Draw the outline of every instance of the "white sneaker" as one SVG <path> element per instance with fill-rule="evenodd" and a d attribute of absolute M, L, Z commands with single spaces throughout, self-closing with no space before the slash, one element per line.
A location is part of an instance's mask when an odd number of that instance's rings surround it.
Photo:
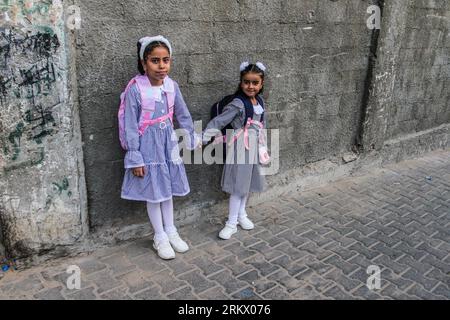
<path fill-rule="evenodd" d="M 175 252 L 171 246 L 171 245 L 168 239 L 160 241 L 154 241 L 153 247 L 157 250 L 159 257 L 164 260 L 168 260 L 175 259 Z"/>
<path fill-rule="evenodd" d="M 178 233 L 176 232 L 177 233 L 169 234 L 168 235 L 170 243 L 175 251 L 179 253 L 184 253 L 188 251 L 189 251 L 189 247 L 187 243 L 181 239 Z"/>
<path fill-rule="evenodd" d="M 247 231 L 253 230 L 255 227 L 254 223 L 246 216 L 245 216 L 238 218 L 238 223 L 242 228 L 243 229 Z"/>
<path fill-rule="evenodd" d="M 225 228 L 220 232 L 219 237 L 224 240 L 228 240 L 232 237 L 231 236 L 238 232 L 237 227 L 232 226 L 228 224 L 226 224 Z"/>

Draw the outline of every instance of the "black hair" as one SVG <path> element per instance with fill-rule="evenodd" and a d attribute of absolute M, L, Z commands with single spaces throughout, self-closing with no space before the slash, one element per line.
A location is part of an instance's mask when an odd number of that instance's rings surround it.
<path fill-rule="evenodd" d="M 154 49 L 158 47 L 163 47 L 167 49 L 170 54 L 170 50 L 168 46 L 164 43 L 159 41 L 156 41 L 151 43 L 145 48 L 143 57 L 144 62 L 145 62 Z M 141 47 L 142 49 L 142 45 L 139 41 L 137 44 L 138 65 L 138 70 L 141 75 L 145 75 L 145 71 L 141 61 L 140 55 Z"/>
<path fill-rule="evenodd" d="M 265 80 L 265 72 L 259 68 L 256 64 L 251 64 L 243 70 L 240 75 L 240 81 L 239 86 L 235 94 L 236 95 L 244 95 L 245 97 L 245 94 L 242 89 L 241 86 L 244 76 L 248 74 L 249 73 L 255 73 L 260 75 L 263 81 Z M 264 85 L 263 87 L 259 93 L 257 94 L 262 94 L 264 91 Z"/>

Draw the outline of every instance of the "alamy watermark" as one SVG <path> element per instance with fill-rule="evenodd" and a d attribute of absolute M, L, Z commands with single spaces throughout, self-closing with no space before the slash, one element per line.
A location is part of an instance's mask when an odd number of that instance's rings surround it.
<path fill-rule="evenodd" d="M 70 266 L 69 266 L 66 272 L 66 273 L 70 275 L 67 280 L 66 283 L 68 289 L 71 290 L 80 290 L 81 288 L 81 270 L 79 266 L 74 265 Z"/>
<path fill-rule="evenodd" d="M 379 266 L 373 265 L 369 266 L 367 270 L 367 275 L 368 273 L 369 277 L 367 280 L 367 288 L 370 290 L 381 290 L 381 270 Z"/>
<path fill-rule="evenodd" d="M 280 129 L 260 129 L 258 132 L 253 129 L 245 129 L 227 130 L 225 137 L 221 131 L 215 129 L 209 130 L 202 134 L 202 122 L 198 120 L 195 124 L 195 141 L 192 141 L 193 137 L 184 129 L 175 129 L 172 138 L 174 145 L 171 151 L 171 161 L 178 163 L 201 165 L 205 164 L 207 165 L 222 164 L 230 165 L 234 164 L 241 165 L 261 165 L 261 174 L 267 176 L 278 174 L 280 167 L 279 159 L 280 157 Z M 210 138 L 205 140 L 205 135 Z M 212 141 L 212 143 L 207 143 L 207 141 Z"/>
<path fill-rule="evenodd" d="M 66 23 L 66 27 L 70 30 L 77 30 L 81 29 L 81 8 L 75 5 L 70 5 L 66 10 L 66 17 L 67 15 Z M 371 30 L 377 29 L 375 30 L 381 30 L 381 10 L 380 6 L 376 5 L 372 5 L 367 8 L 367 13 L 371 15 L 367 20 L 366 25 Z M 52 5 L 57 6 L 62 5 L 62 0 L 53 0 Z M 310 10 L 309 15 L 309 19 L 314 19 L 314 12 Z"/>
<path fill-rule="evenodd" d="M 66 11 L 67 16 L 66 23 L 66 27 L 70 30 L 77 30 L 81 29 L 81 10 L 78 6 L 74 5 L 67 7 L 67 13 Z"/>
<path fill-rule="evenodd" d="M 79 6 L 75 5 L 71 5 L 66 8 L 65 12 L 65 24 L 68 30 L 77 30 L 81 29 L 81 10 Z M 52 0 L 52 10 L 55 12 L 61 12 L 63 11 L 63 7 L 62 0 Z"/>
<path fill-rule="evenodd" d="M 381 9 L 379 6 L 375 5 L 368 6 L 367 13 L 371 14 L 367 21 L 367 27 L 371 30 L 377 29 L 377 30 L 381 29 Z"/>

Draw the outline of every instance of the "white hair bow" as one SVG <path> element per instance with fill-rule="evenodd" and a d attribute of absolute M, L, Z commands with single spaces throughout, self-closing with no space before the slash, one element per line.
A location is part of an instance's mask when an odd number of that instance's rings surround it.
<path fill-rule="evenodd" d="M 251 64 L 247 61 L 245 62 L 243 62 L 240 66 L 240 71 L 242 72 Z"/>
<path fill-rule="evenodd" d="M 257 61 L 256 66 L 264 72 L 268 69 L 266 67 L 262 62 L 258 62 Z"/>
<path fill-rule="evenodd" d="M 261 62 L 257 62 L 255 65 L 261 70 L 264 72 L 267 70 L 266 66 Z M 240 66 L 240 71 L 242 72 L 251 64 L 247 61 L 245 62 L 243 62 Z"/>

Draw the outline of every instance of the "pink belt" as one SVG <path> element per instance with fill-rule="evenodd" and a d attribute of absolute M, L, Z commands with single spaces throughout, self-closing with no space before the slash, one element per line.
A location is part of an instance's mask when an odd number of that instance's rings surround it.
<path fill-rule="evenodd" d="M 156 119 L 148 120 L 144 120 L 141 125 L 139 129 L 139 135 L 142 136 L 145 132 L 145 131 L 148 126 L 152 126 L 159 123 L 161 129 L 165 129 L 167 126 L 166 120 L 170 119 L 172 123 L 173 121 L 173 119 L 174 113 L 172 112 L 168 114 L 163 116 Z"/>

